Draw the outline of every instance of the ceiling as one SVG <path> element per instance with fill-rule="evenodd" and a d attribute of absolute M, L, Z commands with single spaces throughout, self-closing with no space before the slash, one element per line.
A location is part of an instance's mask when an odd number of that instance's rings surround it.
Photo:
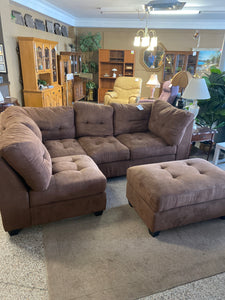
<path fill-rule="evenodd" d="M 136 28 L 143 27 L 145 23 L 146 15 L 144 12 L 143 5 L 147 4 L 150 0 L 125 0 L 127 1 L 115 0 L 111 1 L 107 0 L 32 0 L 14 0 L 11 2 L 16 2 L 72 26 L 79 27 L 131 28 Z M 196 9 L 200 11 L 200 13 L 196 15 L 180 15 L 176 16 L 148 15 L 148 23 L 151 28 L 196 29 L 216 29 L 225 30 L 225 0 L 184 0 L 186 3 L 183 10 Z M 156 0 L 160 2 L 165 0 Z M 173 0 L 168 0 L 169 2 Z"/>

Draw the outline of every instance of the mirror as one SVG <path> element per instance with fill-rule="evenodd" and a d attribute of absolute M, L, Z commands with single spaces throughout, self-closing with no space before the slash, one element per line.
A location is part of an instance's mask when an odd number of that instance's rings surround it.
<path fill-rule="evenodd" d="M 141 63 L 147 71 L 152 70 L 153 70 L 157 71 L 161 69 L 163 65 L 165 52 L 165 47 L 161 44 L 159 43 L 157 47 L 155 47 L 153 51 L 145 49 L 142 50 L 141 55 Z"/>

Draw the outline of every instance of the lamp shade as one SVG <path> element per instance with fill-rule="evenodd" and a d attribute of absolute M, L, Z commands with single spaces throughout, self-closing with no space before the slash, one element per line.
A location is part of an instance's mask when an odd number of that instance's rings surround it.
<path fill-rule="evenodd" d="M 154 86 L 155 88 L 159 88 L 160 86 L 160 82 L 158 80 L 157 74 L 152 74 L 146 84 L 146 86 Z"/>
<path fill-rule="evenodd" d="M 192 78 L 187 86 L 184 91 L 182 98 L 194 100 L 200 100 L 209 99 L 210 97 L 209 91 L 204 78 Z"/>

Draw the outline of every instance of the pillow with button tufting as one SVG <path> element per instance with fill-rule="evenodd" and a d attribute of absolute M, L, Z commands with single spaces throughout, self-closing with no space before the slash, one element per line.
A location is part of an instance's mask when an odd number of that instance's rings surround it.
<path fill-rule="evenodd" d="M 55 107 L 25 107 L 23 108 L 28 116 L 34 120 L 40 129 L 42 133 L 43 141 L 49 140 L 66 139 L 70 139 L 75 138 L 74 110 L 71 106 L 63 107 L 57 106 Z"/>
<path fill-rule="evenodd" d="M 170 104 L 161 100 L 157 100 L 153 103 L 149 123 L 149 129 L 151 132 L 164 139 L 168 145 L 179 145 L 184 135 L 187 126 L 191 123 L 194 118 L 193 114 L 185 110 L 178 109 L 174 107 Z"/>
<path fill-rule="evenodd" d="M 29 117 L 28 117 L 26 112 L 22 107 L 18 106 L 10 106 L 12 107 L 8 107 L 1 115 L 2 122 L 1 123 L 1 129 L 4 130 L 15 123 L 21 123 L 25 125 L 33 131 L 40 140 L 42 140 L 42 135 L 40 130 L 37 124 Z"/>
<path fill-rule="evenodd" d="M 77 137 L 90 136 L 113 136 L 113 107 L 106 105 L 100 105 L 93 103 L 76 102 L 74 105 L 75 115 L 76 129 L 76 133 Z"/>
<path fill-rule="evenodd" d="M 148 125 L 151 109 L 152 103 L 144 103 L 140 105 L 143 107 L 143 110 L 139 110 L 137 107 L 137 104 L 129 104 L 111 103 L 110 105 L 113 107 L 114 111 L 114 117 L 113 115 L 114 123 L 114 135 L 124 134 L 125 133 L 144 132 L 148 131 Z"/>
<path fill-rule="evenodd" d="M 21 175 L 27 184 L 30 188 L 36 191 L 42 191 L 47 189 L 49 185 L 52 173 L 52 165 L 50 156 L 47 150 L 40 140 L 29 128 L 22 124 L 18 123 L 10 126 L 6 128 L 3 132 L 1 136 L 0 143 L 0 154 L 15 171 Z"/>

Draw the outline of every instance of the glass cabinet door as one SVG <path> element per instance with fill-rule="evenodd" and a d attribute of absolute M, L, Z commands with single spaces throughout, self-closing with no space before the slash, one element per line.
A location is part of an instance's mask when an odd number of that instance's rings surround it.
<path fill-rule="evenodd" d="M 164 81 L 170 80 L 173 76 L 174 72 L 174 67 L 175 55 L 173 54 L 167 54 L 165 55 L 165 59 L 164 76 Z"/>
<path fill-rule="evenodd" d="M 57 60 L 56 49 L 54 48 L 52 48 L 51 51 L 52 67 L 52 78 L 53 82 L 57 82 L 57 65 L 56 58 Z"/>
<path fill-rule="evenodd" d="M 178 54 L 176 58 L 176 64 L 175 73 L 182 71 L 186 70 L 185 69 L 185 55 L 183 54 Z"/>
<path fill-rule="evenodd" d="M 45 65 L 45 70 L 49 70 L 51 68 L 50 63 L 50 51 L 49 46 L 44 45 L 46 46 L 44 46 L 44 51 Z"/>
<path fill-rule="evenodd" d="M 36 48 L 36 65 L 37 71 L 42 71 L 44 69 L 43 58 L 42 45 L 38 45 L 37 43 Z"/>
<path fill-rule="evenodd" d="M 68 61 L 64 61 L 64 78 L 66 82 L 66 76 L 68 73 Z"/>
<path fill-rule="evenodd" d="M 187 67 L 187 71 L 188 71 L 193 75 L 195 74 L 196 68 L 198 57 L 197 53 L 195 56 L 191 55 L 188 56 Z"/>

